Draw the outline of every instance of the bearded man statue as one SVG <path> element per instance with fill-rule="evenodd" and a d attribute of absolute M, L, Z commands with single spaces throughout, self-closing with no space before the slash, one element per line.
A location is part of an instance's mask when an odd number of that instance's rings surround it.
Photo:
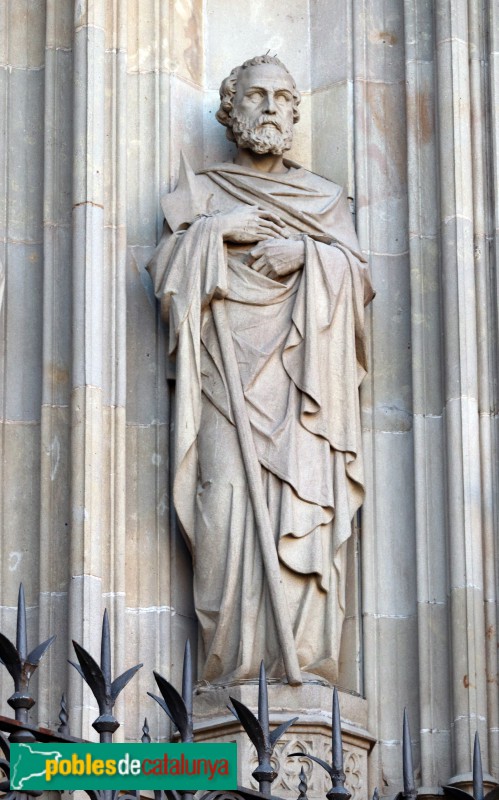
<path fill-rule="evenodd" d="M 148 267 L 169 329 L 169 350 L 177 358 L 173 448 L 173 498 L 180 525 L 193 555 L 194 597 L 199 626 L 199 677 L 214 683 L 256 678 L 262 658 L 269 674 L 298 684 L 309 675 L 336 682 L 345 602 L 346 547 L 353 517 L 364 499 L 358 386 L 366 370 L 364 306 L 374 297 L 366 265 L 358 244 L 345 195 L 339 186 L 282 157 L 291 146 L 300 99 L 293 77 L 277 58 L 266 55 L 246 61 L 222 83 L 217 117 L 238 149 L 233 163 L 221 163 L 194 173 L 182 158 L 178 187 L 162 201 L 165 218 L 164 234 Z"/>

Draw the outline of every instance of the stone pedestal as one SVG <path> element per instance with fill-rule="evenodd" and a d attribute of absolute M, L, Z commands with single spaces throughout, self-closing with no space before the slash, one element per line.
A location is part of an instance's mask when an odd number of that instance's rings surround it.
<path fill-rule="evenodd" d="M 307 779 L 309 800 L 322 799 L 331 786 L 329 776 L 321 767 L 307 759 L 287 758 L 292 753 L 305 752 L 331 763 L 331 724 L 332 688 L 317 681 L 305 683 L 300 687 L 291 687 L 276 681 L 269 681 L 268 688 L 271 729 L 294 716 L 300 717 L 276 744 L 272 763 L 278 775 L 272 786 L 272 794 L 295 799 L 298 795 L 299 773 L 303 766 Z M 199 742 L 235 741 L 238 746 L 238 783 L 255 790 L 259 786 L 251 774 L 257 766 L 255 749 L 239 723 L 227 708 L 230 696 L 247 705 L 257 716 L 258 698 L 257 681 L 223 687 L 210 685 L 198 687 L 194 698 L 195 740 Z M 346 779 L 353 800 L 365 800 L 368 796 L 368 781 L 367 758 L 375 740 L 367 731 L 367 701 L 358 696 L 340 691 L 339 695 Z"/>

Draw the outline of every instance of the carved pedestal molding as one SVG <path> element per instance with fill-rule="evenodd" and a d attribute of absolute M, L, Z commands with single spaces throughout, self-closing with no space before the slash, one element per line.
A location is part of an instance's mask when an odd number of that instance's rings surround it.
<path fill-rule="evenodd" d="M 278 774 L 272 785 L 272 794 L 285 798 L 296 798 L 298 794 L 299 774 L 303 766 L 307 779 L 309 800 L 321 800 L 331 787 L 331 780 L 325 771 L 307 759 L 288 758 L 289 754 L 299 752 L 310 753 L 331 763 L 331 713 L 332 691 L 330 687 L 316 683 L 307 683 L 299 688 L 270 682 L 268 687 L 271 728 L 294 716 L 299 716 L 298 721 L 291 726 L 277 743 L 271 763 Z M 206 686 L 198 688 L 194 697 L 195 737 L 196 742 L 237 741 L 240 774 L 238 778 L 240 784 L 257 789 L 257 784 L 251 774 L 257 765 L 256 753 L 238 721 L 228 712 L 229 695 L 256 711 L 258 703 L 258 688 L 255 682 L 225 687 Z M 374 741 L 366 729 L 367 717 L 367 700 L 339 691 L 346 784 L 354 800 L 366 800 L 369 796 L 367 760 Z"/>

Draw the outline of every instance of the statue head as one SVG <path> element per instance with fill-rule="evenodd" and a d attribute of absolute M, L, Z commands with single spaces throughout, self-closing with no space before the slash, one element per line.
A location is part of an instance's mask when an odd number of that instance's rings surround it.
<path fill-rule="evenodd" d="M 293 135 L 293 124 L 299 120 L 298 107 L 301 99 L 293 78 L 282 62 L 276 56 L 262 55 L 245 61 L 241 66 L 235 67 L 221 85 L 220 90 L 221 103 L 216 116 L 219 122 L 227 128 L 226 134 L 228 139 L 236 142 L 239 148 L 248 149 L 258 154 L 269 153 L 280 155 L 291 147 Z"/>

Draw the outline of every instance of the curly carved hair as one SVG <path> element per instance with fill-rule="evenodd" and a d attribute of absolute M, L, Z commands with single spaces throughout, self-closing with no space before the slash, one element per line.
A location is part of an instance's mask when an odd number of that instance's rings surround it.
<path fill-rule="evenodd" d="M 231 132 L 232 124 L 231 115 L 233 107 L 233 99 L 236 93 L 237 85 L 237 81 L 241 71 L 250 67 L 265 64 L 273 64 L 279 66 L 291 77 L 293 88 L 293 122 L 296 123 L 300 116 L 298 108 L 301 101 L 301 97 L 294 80 L 289 71 L 281 61 L 275 56 L 264 55 L 254 57 L 246 61 L 241 65 L 234 68 L 228 77 L 223 80 L 220 89 L 220 106 L 216 114 L 217 120 L 227 128 L 227 137 L 232 139 Z"/>

